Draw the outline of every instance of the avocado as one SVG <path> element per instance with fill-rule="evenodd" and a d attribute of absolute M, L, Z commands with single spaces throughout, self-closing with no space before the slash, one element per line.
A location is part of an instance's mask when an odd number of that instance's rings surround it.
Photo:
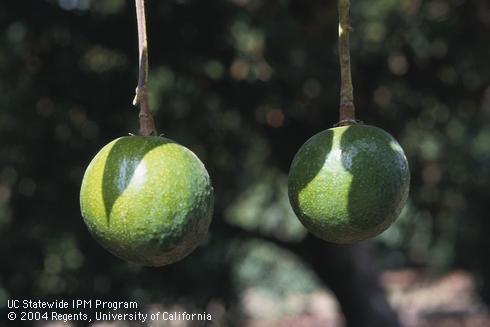
<path fill-rule="evenodd" d="M 104 146 L 90 163 L 83 177 L 80 194 L 81 213 L 88 229 L 95 239 L 110 252 L 126 261 L 148 266 L 161 266 L 170 264 L 182 259 L 189 254 L 205 239 L 211 220 L 213 204 L 213 191 L 208 173 L 203 164 L 193 152 L 169 139 L 161 137 L 128 136 L 119 138 Z"/>
<path fill-rule="evenodd" d="M 288 194 L 292 208 L 304 226 L 314 235 L 326 241 L 342 244 L 354 243 L 375 237 L 388 228 L 398 217 L 407 199 L 409 191 L 410 175 L 407 159 L 399 143 L 388 133 L 377 127 L 359 124 L 337 127 L 322 131 L 311 138 L 301 147 L 295 156 L 291 165 L 288 182 Z"/>

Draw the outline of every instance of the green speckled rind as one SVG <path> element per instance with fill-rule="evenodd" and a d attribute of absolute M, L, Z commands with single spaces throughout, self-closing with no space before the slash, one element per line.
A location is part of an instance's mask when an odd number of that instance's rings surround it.
<path fill-rule="evenodd" d="M 321 132 L 312 137 L 300 148 L 293 161 L 290 169 L 288 190 L 290 202 L 296 214 L 305 227 L 316 236 L 327 241 L 337 243 L 352 243 L 375 237 L 389 227 L 398 216 L 408 197 L 410 178 L 408 163 L 401 147 L 393 137 L 378 127 L 364 125 L 353 125 L 329 129 Z"/>
<path fill-rule="evenodd" d="M 87 168 L 82 183 L 80 195 L 81 213 L 90 232 L 99 243 L 113 254 L 130 262 L 151 266 L 163 266 L 179 260 L 191 253 L 205 238 L 211 221 L 213 202 L 213 191 L 208 173 L 202 163 L 192 151 L 168 139 L 159 137 L 128 136 L 116 139 L 104 147 L 94 158 Z"/>

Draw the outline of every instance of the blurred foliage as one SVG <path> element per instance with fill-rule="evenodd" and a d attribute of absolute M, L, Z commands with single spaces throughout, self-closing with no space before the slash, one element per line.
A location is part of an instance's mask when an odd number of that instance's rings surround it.
<path fill-rule="evenodd" d="M 114 138 L 137 130 L 137 111 L 131 107 L 137 75 L 137 47 L 135 18 L 131 0 L 31 0 L 0 2 L 0 257 L 0 306 L 10 297 L 131 298 L 144 302 L 180 303 L 205 309 L 209 303 L 221 303 L 236 320 L 238 295 L 249 287 L 264 288 L 273 293 L 308 292 L 321 284 L 314 272 L 301 259 L 267 241 L 243 239 L 221 227 L 229 224 L 287 242 L 299 242 L 306 234 L 290 210 L 286 193 L 287 170 L 295 152 L 311 135 L 336 123 L 339 82 L 337 58 L 337 14 L 335 1 L 190 0 L 148 1 L 151 103 L 160 132 L 193 150 L 206 163 L 216 190 L 216 211 L 208 243 L 182 262 L 163 269 L 149 269 L 128 265 L 104 251 L 88 234 L 79 213 L 78 192 L 85 167 L 99 149 Z M 486 0 L 353 0 L 352 59 L 358 117 L 366 123 L 380 126 L 397 137 L 406 151 L 412 169 L 411 199 L 396 224 L 373 242 L 379 266 L 386 268 L 418 266 L 440 271 L 454 267 L 468 268 L 480 278 L 483 294 L 490 300 L 490 281 L 488 204 L 490 195 L 490 66 L 490 3 Z"/>

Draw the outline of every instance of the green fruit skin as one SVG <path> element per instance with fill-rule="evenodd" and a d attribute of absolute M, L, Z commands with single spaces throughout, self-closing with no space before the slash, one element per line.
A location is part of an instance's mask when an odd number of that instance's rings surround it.
<path fill-rule="evenodd" d="M 407 199 L 409 191 L 410 175 L 407 159 L 400 145 L 391 135 L 376 127 L 365 125 L 352 125 L 329 129 L 316 134 L 303 145 L 294 158 L 290 170 L 288 186 L 289 199 L 293 209 L 300 220 L 309 231 L 321 239 L 335 243 L 344 244 L 353 243 L 375 237 L 389 227 L 399 215 Z"/>
<path fill-rule="evenodd" d="M 193 152 L 169 139 L 161 137 L 128 136 L 116 139 L 103 147 L 88 166 L 82 182 L 80 196 L 81 213 L 88 228 L 93 236 L 102 246 L 115 255 L 130 262 L 148 266 L 164 266 L 180 260 L 189 254 L 205 239 L 211 220 L 213 204 L 213 191 L 209 176 L 203 164 Z"/>

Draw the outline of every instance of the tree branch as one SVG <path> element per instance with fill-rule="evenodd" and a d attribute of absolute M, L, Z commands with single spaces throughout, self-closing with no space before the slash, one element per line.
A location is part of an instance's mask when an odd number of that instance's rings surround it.
<path fill-rule="evenodd" d="M 351 71 L 350 55 L 349 34 L 352 30 L 350 23 L 350 0 L 339 0 L 338 6 L 339 16 L 339 53 L 341 77 L 340 108 L 340 118 L 338 126 L 350 125 L 356 123 L 354 102 L 353 97 L 353 89 Z"/>
<path fill-rule="evenodd" d="M 224 235 L 232 235 L 235 237 L 243 239 L 253 238 L 272 243 L 280 247 L 291 251 L 295 253 L 298 252 L 299 247 L 301 243 L 299 242 L 290 242 L 284 241 L 272 236 L 266 235 L 258 231 L 254 230 L 250 230 L 234 225 L 228 223 L 223 221 L 219 227 L 221 228 Z"/>
<path fill-rule="evenodd" d="M 138 85 L 136 89 L 136 94 L 132 104 L 135 106 L 140 106 L 139 120 L 140 124 L 140 135 L 144 136 L 157 135 L 157 134 L 153 118 L 150 111 L 147 88 L 148 82 L 148 47 L 146 25 L 145 4 L 144 0 L 135 0 L 137 19 L 138 26 L 139 60 L 139 72 Z"/>

